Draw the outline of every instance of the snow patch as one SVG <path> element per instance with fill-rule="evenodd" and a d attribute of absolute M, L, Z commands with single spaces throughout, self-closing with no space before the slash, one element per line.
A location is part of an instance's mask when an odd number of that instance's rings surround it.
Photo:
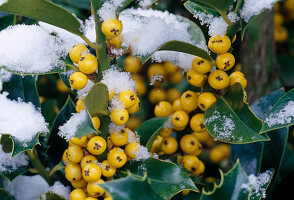
<path fill-rule="evenodd" d="M 18 169 L 18 168 L 27 166 L 29 163 L 29 158 L 25 153 L 21 153 L 16 156 L 12 158 L 11 157 L 11 153 L 6 153 L 2 150 L 2 146 L 0 144 L 0 172 L 6 172 L 10 173 Z"/>
<path fill-rule="evenodd" d="M 61 182 L 57 181 L 56 181 L 53 186 L 52 186 L 47 190 L 50 191 L 59 195 L 60 196 L 66 198 L 64 199 L 69 199 L 70 195 L 70 187 L 65 187 Z"/>
<path fill-rule="evenodd" d="M 284 107 L 277 112 L 276 113 L 272 113 L 265 119 L 265 123 L 270 127 L 280 124 L 290 124 L 294 117 L 294 101 L 289 101 Z"/>
<path fill-rule="evenodd" d="M 0 6 L 8 2 L 8 0 L 0 0 Z"/>
<path fill-rule="evenodd" d="M 112 18 L 116 18 L 116 12 L 118 8 L 122 6 L 122 5 L 125 0 L 110 0 L 103 3 L 103 4 L 100 10 L 96 11 L 98 12 L 98 14 L 103 21 L 105 21 Z"/>
<path fill-rule="evenodd" d="M 150 153 L 149 153 L 147 148 L 141 145 L 138 145 L 137 149 L 139 150 L 135 151 L 134 152 L 135 156 L 134 160 L 138 161 L 142 160 L 146 160 L 146 159 L 150 158 Z"/>

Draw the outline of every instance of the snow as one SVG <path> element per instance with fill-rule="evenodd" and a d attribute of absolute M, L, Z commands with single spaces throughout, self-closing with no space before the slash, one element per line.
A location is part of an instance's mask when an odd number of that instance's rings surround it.
<path fill-rule="evenodd" d="M 116 95 L 110 100 L 109 105 L 108 109 L 110 113 L 111 112 L 114 110 L 121 110 L 125 109 L 125 107 L 118 98 L 118 95 Z"/>
<path fill-rule="evenodd" d="M 88 80 L 87 85 L 82 89 L 77 91 L 77 97 L 80 99 L 86 96 L 94 84 L 91 80 Z"/>
<path fill-rule="evenodd" d="M 211 123 L 214 125 L 213 130 L 216 135 L 216 139 L 234 139 L 234 136 L 232 136 L 232 131 L 234 130 L 235 126 L 235 125 L 232 119 L 233 117 L 230 115 L 219 115 L 221 114 L 217 111 L 214 111 L 211 117 L 206 119 L 205 119 L 204 123 L 206 127 L 207 126 Z M 213 122 L 217 121 L 220 123 L 215 123 Z"/>
<path fill-rule="evenodd" d="M 289 101 L 282 109 L 278 110 L 278 112 L 271 113 L 265 120 L 264 123 L 268 125 L 270 127 L 281 124 L 287 124 L 291 123 L 294 119 L 294 101 Z"/>
<path fill-rule="evenodd" d="M 110 0 L 108 1 L 104 2 L 100 10 L 98 10 L 98 14 L 103 21 L 105 21 L 112 18 L 116 18 L 116 12 L 118 8 L 122 6 L 122 5 L 125 0 Z"/>
<path fill-rule="evenodd" d="M 48 125 L 45 120 L 40 111 L 36 109 L 32 103 L 25 103 L 20 99 L 17 101 L 11 100 L 7 98 L 8 93 L 6 92 L 0 95 L 0 133 L 10 134 L 18 140 L 18 141 L 25 142 L 31 141 L 34 136 L 39 133 L 45 133 L 49 132 L 47 125 Z"/>
<path fill-rule="evenodd" d="M 110 124 L 109 122 L 109 131 L 108 129 L 109 133 L 116 133 L 120 132 L 120 131 L 125 129 L 125 128 L 124 124 L 123 126 L 119 126 L 111 122 Z"/>
<path fill-rule="evenodd" d="M 31 176 L 26 176 L 23 175 L 19 176 L 15 179 L 9 184 L 5 186 L 6 190 L 12 195 L 15 197 L 15 200 L 37 200 L 39 195 L 47 192 L 49 187 L 49 186 L 45 180 L 39 175 Z"/>
<path fill-rule="evenodd" d="M 66 198 L 64 199 L 69 199 L 70 195 L 70 187 L 66 187 L 61 183 L 58 181 L 56 181 L 53 186 L 52 186 L 47 190 L 50 191 L 59 195 L 60 196 Z"/>
<path fill-rule="evenodd" d="M 152 76 L 150 81 L 150 85 L 154 85 L 156 81 L 162 82 L 161 81 L 163 80 L 164 76 L 162 75 L 156 74 Z"/>
<path fill-rule="evenodd" d="M 0 0 L 0 6 L 8 2 L 8 0 Z"/>
<path fill-rule="evenodd" d="M 139 6 L 143 8 L 147 8 L 152 4 L 153 0 L 140 0 L 139 2 Z"/>
<path fill-rule="evenodd" d="M 126 129 L 126 130 L 128 134 L 128 143 L 137 142 L 139 143 L 140 142 L 140 138 L 139 137 L 136 133 L 137 132 L 134 132 L 130 129 Z"/>
<path fill-rule="evenodd" d="M 241 10 L 240 11 L 240 15 L 242 19 L 246 22 L 249 22 L 250 19 L 255 16 L 259 14 L 262 10 L 267 9 L 272 9 L 272 8 L 274 4 L 277 0 L 257 0 L 259 1 L 253 0 L 244 0 L 244 4 Z"/>
<path fill-rule="evenodd" d="M 86 110 L 82 110 L 80 113 L 76 113 L 72 114 L 71 118 L 64 124 L 63 125 L 59 127 L 59 130 L 58 135 L 63 138 L 67 141 L 69 141 L 69 139 L 74 138 L 77 130 L 82 123 L 86 120 L 87 120 L 87 112 Z"/>
<path fill-rule="evenodd" d="M 81 30 L 88 39 L 92 42 L 96 42 L 96 38 L 95 23 L 92 15 L 89 19 L 85 20 L 85 21 L 83 25 L 81 25 Z"/>
<path fill-rule="evenodd" d="M 8 70 L 15 71 L 22 73 L 42 73 L 47 72 L 55 68 L 64 64 L 64 61 L 60 60 L 60 58 L 64 57 L 68 54 L 62 42 L 59 38 L 52 35 L 45 29 L 39 26 L 35 25 L 16 25 L 14 26 L 10 26 L 0 32 L 0 41 L 1 45 L 0 54 L 0 66 L 5 66 Z"/>
<path fill-rule="evenodd" d="M 254 195 L 255 196 L 260 197 L 264 199 L 266 198 L 266 188 L 264 188 L 269 182 L 271 179 L 272 174 L 273 176 L 273 172 L 269 170 L 266 171 L 256 176 L 254 174 L 250 174 L 248 178 L 249 180 L 249 182 L 248 183 L 244 183 L 241 185 L 241 189 L 243 189 L 249 192 L 252 189 L 250 196 Z"/>
<path fill-rule="evenodd" d="M 136 148 L 139 150 L 135 151 L 134 152 L 135 156 L 134 160 L 138 161 L 142 160 L 146 160 L 146 159 L 150 158 L 150 153 L 149 153 L 147 148 L 141 145 L 140 145 Z"/>
<path fill-rule="evenodd" d="M 0 67 L 0 91 L 2 91 L 3 87 L 3 82 L 9 82 L 11 77 L 11 76 L 14 74 L 4 69 L 1 69 Z"/>
<path fill-rule="evenodd" d="M 28 156 L 24 153 L 21 153 L 16 156 L 12 158 L 9 157 L 11 157 L 11 153 L 6 153 L 2 150 L 2 146 L 0 144 L 0 172 L 6 172 L 10 173 L 17 169 L 21 167 L 27 166 L 29 164 L 29 160 Z"/>
<path fill-rule="evenodd" d="M 172 122 L 172 114 L 168 117 L 167 121 L 164 122 L 163 128 L 165 129 L 172 128 L 172 129 L 175 128 Z"/>

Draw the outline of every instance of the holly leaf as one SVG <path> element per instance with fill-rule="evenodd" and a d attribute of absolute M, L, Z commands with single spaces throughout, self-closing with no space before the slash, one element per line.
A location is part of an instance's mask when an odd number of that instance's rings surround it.
<path fill-rule="evenodd" d="M 82 26 L 75 16 L 66 10 L 50 1 L 46 0 L 10 0 L 0 6 L 0 11 L 12 13 L 30 18 L 48 23 L 55 26 L 62 28 L 72 33 L 82 37 L 83 35 L 80 28 Z"/>
<path fill-rule="evenodd" d="M 164 124 L 167 120 L 167 118 L 163 117 L 165 118 L 153 118 L 146 121 L 139 126 L 136 130 L 137 133 L 140 138 L 140 143 L 148 148 L 148 150 L 150 150 L 152 146 L 153 142 L 156 138 L 162 128 L 163 128 Z"/>
<path fill-rule="evenodd" d="M 57 104 L 57 100 L 53 99 L 46 99 L 41 105 L 41 112 L 45 119 L 45 120 L 49 125 L 49 130 L 52 127 L 54 119 L 55 119 L 57 114 L 56 112 Z"/>
<path fill-rule="evenodd" d="M 217 100 L 217 102 L 210 106 L 205 113 L 205 124 L 208 131 L 212 136 L 218 140 L 228 143 L 238 144 L 242 144 L 251 143 L 259 141 L 267 141 L 270 139 L 265 135 L 260 135 L 259 133 L 262 126 L 262 121 L 253 113 L 249 107 L 248 103 L 244 102 L 244 91 L 240 83 L 235 83 L 229 90 L 225 96 Z"/>
<path fill-rule="evenodd" d="M 183 171 L 180 167 L 173 163 L 153 158 L 149 158 L 149 159 L 141 161 L 129 161 L 119 172 L 126 175 L 130 173 L 135 176 L 141 178 L 141 180 L 148 179 L 148 185 L 155 195 L 161 198 L 158 199 L 170 199 L 176 194 L 186 189 L 191 190 L 197 192 L 198 190 L 193 182 L 188 175 L 188 174 Z M 139 193 L 135 189 L 134 191 L 127 191 L 125 192 Z M 167 179 L 167 173 L 169 177 Z"/>
<path fill-rule="evenodd" d="M 16 16 L 12 14 L 8 14 L 10 15 L 7 15 L 3 17 L 0 18 L 0 31 L 6 28 L 11 25 L 14 25 L 16 22 Z"/>
<path fill-rule="evenodd" d="M 231 5 L 234 5 L 234 0 L 208 0 L 210 1 L 204 0 L 191 0 L 191 1 L 203 6 L 205 6 L 209 8 L 213 9 L 219 12 L 220 11 L 225 12 L 229 9 Z"/>
<path fill-rule="evenodd" d="M 37 199 L 42 200 L 66 200 L 66 199 L 55 193 L 51 191 L 49 191 L 43 194 L 39 195 L 39 198 Z"/>
<path fill-rule="evenodd" d="M 95 116 L 103 115 L 107 115 L 108 113 L 108 107 L 109 95 L 108 90 L 106 85 L 101 83 L 96 83 L 89 91 L 87 95 L 84 99 L 84 104 L 87 109 L 92 117 Z"/>
<path fill-rule="evenodd" d="M 92 122 L 91 118 L 89 114 L 86 109 L 86 118 L 78 127 L 76 131 L 74 136 L 80 139 L 84 136 L 89 134 L 97 132 L 97 131 L 100 132 L 100 131 L 95 129 Z"/>
<path fill-rule="evenodd" d="M 214 9 L 208 8 L 209 7 L 202 6 L 190 0 L 184 3 L 185 8 L 193 15 L 195 15 L 199 13 L 200 12 L 202 12 L 208 15 L 212 15 L 216 17 L 221 15 Z"/>
<path fill-rule="evenodd" d="M 265 118 L 261 132 L 262 133 L 264 133 L 272 130 L 279 129 L 285 127 L 290 126 L 294 124 L 294 109 L 293 111 L 294 103 L 294 89 L 292 89 L 281 97 L 275 104 L 271 110 L 268 114 L 269 115 Z"/>

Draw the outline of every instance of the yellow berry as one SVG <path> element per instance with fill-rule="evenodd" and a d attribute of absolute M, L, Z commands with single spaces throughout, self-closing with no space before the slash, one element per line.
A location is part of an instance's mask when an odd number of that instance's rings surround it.
<path fill-rule="evenodd" d="M 200 57 L 196 56 L 193 61 L 192 64 L 192 66 L 195 71 L 195 72 L 204 74 L 205 73 L 209 72 L 212 68 L 212 65 L 206 60 Z"/>
<path fill-rule="evenodd" d="M 104 35 L 105 35 L 107 39 L 111 39 L 119 36 L 121 32 L 123 27 L 122 26 L 122 22 L 120 20 L 116 19 L 110 19 L 108 20 L 103 22 L 101 26 L 102 31 Z"/>
<path fill-rule="evenodd" d="M 156 117 L 167 117 L 172 114 L 172 106 L 169 102 L 165 101 L 162 101 L 160 102 L 155 106 L 154 113 Z"/>
<path fill-rule="evenodd" d="M 196 72 L 193 68 L 191 69 L 187 72 L 187 81 L 192 85 L 196 87 L 202 87 L 204 84 L 206 80 L 206 75 Z"/>
<path fill-rule="evenodd" d="M 120 92 L 118 96 L 119 99 L 125 107 L 125 108 L 129 108 L 133 106 L 134 105 L 135 105 L 137 99 L 136 98 L 136 94 L 130 90 L 127 90 Z"/>
<path fill-rule="evenodd" d="M 128 141 L 128 134 L 126 130 L 124 129 L 123 129 L 119 132 L 114 132 L 110 134 L 110 138 L 113 145 L 117 146 L 121 146 L 125 145 Z"/>
<path fill-rule="evenodd" d="M 183 196 L 187 196 L 190 192 L 190 190 L 183 190 L 182 193 Z"/>
<path fill-rule="evenodd" d="M 87 186 L 87 190 L 88 194 L 92 197 L 99 197 L 103 195 L 105 191 L 104 190 L 101 186 L 98 185 L 105 182 L 101 179 L 97 180 L 99 181 L 89 182 Z"/>
<path fill-rule="evenodd" d="M 203 131 L 201 132 L 195 132 L 191 133 L 200 141 L 200 143 L 208 147 L 209 148 L 211 148 L 214 144 L 214 139 L 207 131 Z"/>
<path fill-rule="evenodd" d="M 218 36 L 210 37 L 208 44 L 209 49 L 213 52 L 216 53 L 221 54 L 225 53 L 229 50 L 231 46 L 231 42 L 230 38 L 226 35 L 223 36 L 217 35 Z"/>
<path fill-rule="evenodd" d="M 89 141 L 87 145 L 87 149 L 91 154 L 95 155 L 99 155 L 103 153 L 106 149 L 106 142 L 104 138 L 100 136 L 94 136 L 96 137 L 92 137 Z"/>
<path fill-rule="evenodd" d="M 97 130 L 100 128 L 100 122 L 101 124 L 99 117 L 96 116 L 91 118 L 94 128 Z"/>
<path fill-rule="evenodd" d="M 185 155 L 182 160 L 182 162 L 184 166 L 184 168 L 193 173 L 193 171 L 194 173 L 199 166 L 200 162 L 200 161 L 196 156 L 192 155 Z"/>
<path fill-rule="evenodd" d="M 197 113 L 199 114 L 195 114 L 191 119 L 190 122 L 190 126 L 193 131 L 202 132 L 200 131 L 205 131 L 206 129 L 205 125 L 204 124 L 204 114 L 202 113 Z"/>
<path fill-rule="evenodd" d="M 173 102 L 172 106 L 173 112 L 175 112 L 179 110 L 183 110 L 183 108 L 182 108 L 180 99 L 181 98 L 177 99 Z"/>
<path fill-rule="evenodd" d="M 219 69 L 225 71 L 230 70 L 235 64 L 235 57 L 230 53 L 223 53 L 225 54 L 220 54 L 216 59 L 216 64 L 218 68 Z"/>
<path fill-rule="evenodd" d="M 171 63 L 166 61 L 167 62 L 163 62 L 163 66 L 165 70 L 168 74 L 172 74 L 176 72 L 177 70 L 177 66 Z"/>
<path fill-rule="evenodd" d="M 92 155 L 87 155 L 82 158 L 84 159 L 82 159 L 80 164 L 82 169 L 88 164 L 91 163 L 97 163 L 98 161 L 96 157 Z"/>
<path fill-rule="evenodd" d="M 91 74 L 95 72 L 96 72 L 96 71 L 98 67 L 98 63 L 96 57 L 90 54 L 85 54 L 87 55 L 82 56 L 79 62 L 78 61 L 78 66 L 80 71 L 86 74 Z"/>
<path fill-rule="evenodd" d="M 86 187 L 87 183 L 84 179 L 80 179 L 82 180 L 71 182 L 71 183 L 74 188 L 82 188 Z"/>
<path fill-rule="evenodd" d="M 115 168 L 120 168 L 125 165 L 126 161 L 127 161 L 127 157 L 124 151 L 118 147 L 114 147 L 116 148 L 111 149 L 108 154 L 107 157 L 107 159 L 110 165 L 111 166 Z"/>
<path fill-rule="evenodd" d="M 58 79 L 56 85 L 59 92 L 64 93 L 68 93 L 69 91 L 69 90 L 61 79 Z"/>
<path fill-rule="evenodd" d="M 159 135 L 163 137 L 167 137 L 171 135 L 172 133 L 172 129 L 170 128 L 164 128 L 160 131 Z"/>
<path fill-rule="evenodd" d="M 205 170 L 205 166 L 203 162 L 200 160 L 199 161 L 199 165 L 195 172 L 192 174 L 197 177 L 201 177 L 203 174 Z"/>
<path fill-rule="evenodd" d="M 216 70 L 212 72 L 211 72 L 208 77 L 208 82 L 211 87 L 217 90 L 221 90 L 228 87 L 229 85 L 229 77 L 226 73 L 226 72 L 220 70 Z"/>
<path fill-rule="evenodd" d="M 132 142 L 128 144 L 127 144 L 124 150 L 127 156 L 132 159 L 136 157 L 135 151 L 136 152 L 140 151 L 139 150 L 139 146 L 141 146 L 136 142 Z"/>
<path fill-rule="evenodd" d="M 126 125 L 126 127 L 132 130 L 135 130 L 141 125 L 142 121 L 140 118 L 141 117 L 135 116 L 131 116 L 128 121 Z"/>
<path fill-rule="evenodd" d="M 177 84 L 181 82 L 183 79 L 184 78 L 183 73 L 181 69 L 177 69 L 176 72 L 172 73 L 173 74 L 170 74 L 168 78 L 169 78 L 169 82 L 173 84 Z"/>
<path fill-rule="evenodd" d="M 161 149 L 160 148 L 163 138 L 161 136 L 157 136 L 157 137 L 154 141 L 151 148 L 150 152 L 153 153 L 159 152 Z"/>
<path fill-rule="evenodd" d="M 87 54 L 88 53 L 88 49 L 85 45 L 81 44 L 78 44 L 76 45 L 70 50 L 69 55 L 70 59 L 75 63 L 78 63 L 83 54 Z"/>
<path fill-rule="evenodd" d="M 110 90 L 109 93 L 109 101 L 114 97 L 115 93 L 114 91 Z"/>
<path fill-rule="evenodd" d="M 89 182 L 98 181 L 100 179 L 101 175 L 101 171 L 100 167 L 97 164 L 91 163 L 87 164 L 86 164 L 82 170 L 82 174 L 85 181 Z"/>
<path fill-rule="evenodd" d="M 102 173 L 103 176 L 106 177 L 112 177 L 115 173 L 116 172 L 116 168 L 115 168 L 111 166 L 110 165 L 108 161 L 109 160 L 104 160 L 102 163 L 101 169 Z"/>
<path fill-rule="evenodd" d="M 187 113 L 181 110 L 174 112 L 174 114 L 172 116 L 172 122 L 175 127 L 184 127 L 188 124 L 189 120 L 189 117 Z"/>
<path fill-rule="evenodd" d="M 109 43 L 116 48 L 120 48 L 122 44 L 123 40 L 123 38 L 120 34 L 118 37 L 113 38 L 109 40 Z"/>
<path fill-rule="evenodd" d="M 160 86 L 160 84 L 164 81 L 166 77 L 166 73 L 165 69 L 162 64 L 161 64 L 155 63 L 157 64 L 153 64 L 148 68 L 147 72 L 147 76 L 148 76 L 150 82 L 154 77 L 154 76 L 158 76 L 158 75 L 162 76 L 162 79 L 160 80 L 155 80 L 154 84 L 152 84 L 156 86 Z"/>
<path fill-rule="evenodd" d="M 140 108 L 140 100 L 136 95 L 135 99 L 136 97 L 136 103 L 132 106 L 128 108 L 127 109 L 128 113 L 131 114 L 136 113 Z"/>
<path fill-rule="evenodd" d="M 137 57 L 132 57 L 134 56 L 130 55 L 124 59 L 123 65 L 124 71 L 132 73 L 136 73 L 140 71 L 141 69 L 142 63 L 141 59 Z"/>
<path fill-rule="evenodd" d="M 76 103 L 76 109 L 75 107 L 76 111 L 76 112 L 80 113 L 80 111 L 85 109 L 85 108 L 84 104 L 82 100 L 78 99 Z"/>
<path fill-rule="evenodd" d="M 84 200 L 99 200 L 96 198 L 92 197 L 88 197 Z M 105 200 L 105 198 L 103 199 Z"/>
<path fill-rule="evenodd" d="M 187 154 L 192 154 L 196 156 L 200 155 L 202 151 L 202 146 L 198 140 L 195 136 L 191 134 L 187 134 L 182 137 L 180 141 L 180 145 L 183 152 Z"/>
<path fill-rule="evenodd" d="M 64 170 L 66 179 L 71 182 L 78 181 L 82 179 L 82 173 L 81 168 L 79 164 L 70 164 L 66 166 Z"/>
<path fill-rule="evenodd" d="M 173 103 L 176 99 L 180 98 L 181 94 L 179 90 L 175 88 L 171 88 L 167 90 L 167 100 L 171 103 Z"/>
<path fill-rule="evenodd" d="M 80 139 L 76 137 L 75 137 L 69 140 L 72 142 L 72 144 L 77 145 L 82 147 L 86 147 L 87 145 L 87 136 L 84 136 Z"/>
<path fill-rule="evenodd" d="M 280 43 L 285 42 L 288 38 L 288 33 L 287 29 L 282 26 L 276 26 L 274 29 L 274 38 L 275 42 Z"/>
<path fill-rule="evenodd" d="M 190 112 L 195 110 L 198 106 L 198 95 L 194 92 L 190 90 L 188 90 L 182 94 L 180 100 L 182 109 L 187 112 Z"/>
<path fill-rule="evenodd" d="M 161 144 L 161 149 L 164 153 L 169 155 L 175 153 L 177 151 L 178 147 L 178 143 L 176 139 L 173 137 L 169 136 L 164 138 L 163 139 L 163 140 Z"/>
<path fill-rule="evenodd" d="M 138 95 L 139 96 L 144 96 L 142 95 L 146 94 L 147 88 L 144 82 L 145 81 L 140 80 L 136 80 L 136 92 Z"/>
<path fill-rule="evenodd" d="M 87 196 L 86 195 L 86 194 L 83 189 L 75 189 L 71 192 L 70 196 L 70 200 L 85 200 Z"/>
<path fill-rule="evenodd" d="M 153 104 L 157 104 L 158 102 L 166 100 L 166 91 L 165 93 L 164 89 L 160 88 L 153 88 L 149 93 L 149 101 Z"/>
<path fill-rule="evenodd" d="M 63 163 L 66 165 L 73 164 L 68 158 L 68 156 L 67 149 L 66 149 L 63 154 L 62 159 Z"/>
<path fill-rule="evenodd" d="M 67 150 L 67 156 L 69 160 L 70 161 L 74 163 L 78 163 L 82 160 L 83 156 L 83 151 L 81 147 L 77 145 L 71 145 L 73 146 L 69 146 Z"/>
<path fill-rule="evenodd" d="M 213 94 L 208 92 L 205 92 L 201 94 L 200 95 L 198 99 L 198 104 L 199 108 L 203 111 L 206 111 L 212 104 L 216 102 L 217 99 L 216 98 Z"/>
<path fill-rule="evenodd" d="M 126 124 L 129 118 L 129 114 L 127 110 L 125 109 L 117 109 L 119 110 L 114 110 L 110 113 L 110 117 L 111 121 L 117 125 L 121 126 L 122 125 Z"/>
<path fill-rule="evenodd" d="M 73 89 L 78 90 L 82 89 L 87 85 L 88 79 L 86 75 L 81 72 L 75 72 L 70 76 L 69 81 L 70 85 Z"/>
<path fill-rule="evenodd" d="M 231 86 L 238 82 L 239 83 L 243 86 L 244 89 L 247 85 L 247 81 L 243 73 L 238 71 L 234 72 L 229 76 L 230 87 Z"/>

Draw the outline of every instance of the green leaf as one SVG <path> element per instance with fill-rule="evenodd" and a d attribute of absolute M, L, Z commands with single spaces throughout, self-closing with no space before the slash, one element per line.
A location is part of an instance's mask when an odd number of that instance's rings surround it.
<path fill-rule="evenodd" d="M 67 88 L 75 95 L 77 95 L 77 90 L 72 89 L 69 83 L 69 76 L 65 73 L 59 73 L 59 75 L 61 79 Z"/>
<path fill-rule="evenodd" d="M 51 191 L 49 191 L 43 194 L 39 195 L 39 198 L 37 199 L 42 200 L 66 200 L 66 199 L 55 193 Z"/>
<path fill-rule="evenodd" d="M 292 148 L 291 150 L 289 146 L 286 146 L 285 153 L 284 157 L 283 158 L 280 170 L 280 175 L 282 179 L 286 178 L 288 175 L 294 171 L 294 152 Z"/>
<path fill-rule="evenodd" d="M 147 174 L 147 178 L 150 186 L 153 191 L 159 196 L 163 199 L 169 199 L 181 191 L 187 189 L 192 190 L 197 192 L 198 190 L 190 178 L 180 167 L 173 163 L 153 158 L 148 159 L 143 161 L 130 161 L 121 169 L 120 173 L 126 174 L 130 173 L 142 178 Z M 137 192 L 136 190 L 131 192 Z M 167 177 L 168 174 L 168 179 Z"/>
<path fill-rule="evenodd" d="M 7 192 L 4 188 L 0 188 L 0 199 L 3 200 L 14 200 L 14 196 L 13 198 L 9 193 L 10 192 Z M 0 182 L 1 180 L 2 176 L 1 178 L 0 176 Z"/>
<path fill-rule="evenodd" d="M 282 82 L 283 82 L 283 86 L 287 87 L 292 88 L 294 87 L 294 78 L 293 61 L 293 56 L 287 54 L 283 54 L 278 56 L 278 60 L 280 65 L 281 66 L 279 70 Z"/>
<path fill-rule="evenodd" d="M 41 112 L 45 119 L 45 120 L 49 125 L 49 130 L 52 127 L 54 119 L 55 119 L 57 114 L 56 111 L 57 104 L 57 100 L 53 99 L 46 99 L 41 105 Z"/>
<path fill-rule="evenodd" d="M 281 97 L 275 104 L 271 110 L 268 114 L 269 115 L 265 118 L 261 132 L 262 133 L 268 132 L 269 131 L 278 129 L 289 126 L 294 125 L 294 116 L 293 112 L 294 100 L 294 89 L 292 89 Z"/>
<path fill-rule="evenodd" d="M 193 15 L 195 15 L 199 13 L 200 12 L 202 12 L 209 15 L 210 14 L 214 16 L 220 16 L 220 14 L 216 11 L 214 9 L 208 8 L 204 6 L 202 6 L 194 2 L 189 0 L 184 3 L 185 8 Z"/>
<path fill-rule="evenodd" d="M 3 17 L 0 18 L 0 31 L 6 28 L 11 25 L 14 25 L 16 22 L 16 16 L 11 14 L 10 14 L 8 15 L 7 15 Z"/>
<path fill-rule="evenodd" d="M 150 55 L 142 57 L 141 58 L 142 62 L 145 63 L 149 60 L 154 53 L 158 51 L 173 51 L 185 53 L 201 57 L 201 58 L 205 59 L 211 63 L 213 63 L 214 62 L 210 55 L 209 56 L 208 52 L 192 44 L 184 42 L 178 41 L 170 41 L 166 43 L 165 43 Z"/>
<path fill-rule="evenodd" d="M 80 0 L 65 0 L 67 1 L 61 0 L 55 0 L 52 2 L 63 3 L 71 7 L 74 7 L 80 9 L 84 9 L 89 10 L 91 9 L 91 5 L 90 1 Z"/>
<path fill-rule="evenodd" d="M 130 4 L 135 0 L 124 0 L 120 5 L 116 11 L 118 13 L 119 13 L 123 10 Z"/>
<path fill-rule="evenodd" d="M 190 0 L 192 1 L 203 6 L 204 6 L 214 9 L 218 11 L 219 10 L 225 12 L 229 9 L 231 5 L 234 5 L 234 0 L 208 0 L 210 1 L 204 0 Z"/>
<path fill-rule="evenodd" d="M 75 133 L 75 137 L 79 138 L 80 139 L 84 136 L 89 134 L 97 132 L 97 130 L 95 129 L 91 120 L 91 118 L 88 112 L 86 111 L 87 113 L 85 121 L 83 121 L 77 129 Z"/>
<path fill-rule="evenodd" d="M 248 105 L 244 100 L 244 91 L 240 83 L 236 83 L 238 84 L 234 84 L 223 98 L 217 100 L 217 102 L 210 106 L 205 113 L 205 121 L 206 127 L 209 133 L 218 140 L 229 143 L 238 144 L 242 144 L 251 143 L 259 141 L 267 141 L 270 139 L 265 135 L 260 135 L 259 132 L 262 125 L 262 121 L 257 117 L 254 114 L 250 109 Z"/>
<path fill-rule="evenodd" d="M 0 7 L 0 11 L 8 12 L 28 17 L 39 21 L 43 21 L 50 24 L 64 29 L 70 32 L 79 36 L 84 36 L 80 29 L 81 24 L 72 14 L 61 7 L 47 0 L 9 0 L 8 2 L 1 5 Z"/>
<path fill-rule="evenodd" d="M 15 74 L 22 75 L 40 75 L 53 74 L 60 73 L 68 71 L 72 69 L 71 67 L 73 64 L 71 60 L 70 60 L 68 56 L 65 58 L 61 58 L 59 59 L 64 61 L 64 64 L 63 64 L 59 66 L 57 66 L 53 69 L 49 71 L 40 73 L 29 73 L 23 72 L 12 70 L 4 66 L 0 66 L 0 68 L 2 68 L 6 70 Z"/>
<path fill-rule="evenodd" d="M 96 83 L 90 90 L 84 100 L 84 104 L 92 117 L 95 116 L 103 115 L 107 115 L 108 113 L 108 106 L 109 96 L 107 86 L 101 83 Z"/>
<path fill-rule="evenodd" d="M 153 142 L 156 138 L 162 128 L 163 128 L 165 121 L 167 121 L 167 118 L 154 118 L 150 119 L 141 124 L 136 130 L 137 133 L 140 138 L 140 143 L 148 148 L 148 150 L 150 150 L 152 146 Z"/>

